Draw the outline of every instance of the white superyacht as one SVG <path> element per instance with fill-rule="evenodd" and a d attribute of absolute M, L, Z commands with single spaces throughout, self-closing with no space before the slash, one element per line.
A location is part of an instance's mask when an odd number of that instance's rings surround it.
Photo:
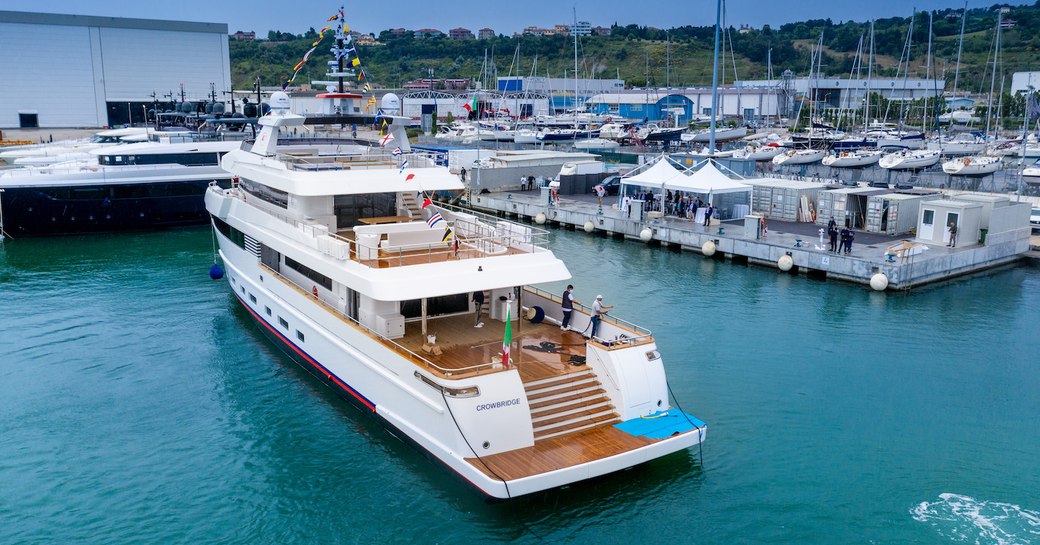
<path fill-rule="evenodd" d="M 255 146 L 226 154 L 222 164 L 239 182 L 228 190 L 213 185 L 205 196 L 231 290 L 266 335 L 277 343 L 291 358 L 364 411 L 379 417 L 397 436 L 408 439 L 489 498 L 511 498 L 607 474 L 694 446 L 705 439 L 706 425 L 671 403 L 661 355 L 650 331 L 606 314 L 595 336 L 586 339 L 591 310 L 575 303 L 570 329 L 562 329 L 561 298 L 529 285 L 569 279 L 568 268 L 547 249 L 547 231 L 431 202 L 426 193 L 463 189 L 459 179 L 421 154 L 411 152 L 399 118 L 393 118 L 385 148 L 324 149 L 278 149 L 277 130 L 299 126 L 305 119 L 288 112 L 288 96 L 276 92 Z M 490 303 L 489 311 L 475 318 L 474 291 Z"/>

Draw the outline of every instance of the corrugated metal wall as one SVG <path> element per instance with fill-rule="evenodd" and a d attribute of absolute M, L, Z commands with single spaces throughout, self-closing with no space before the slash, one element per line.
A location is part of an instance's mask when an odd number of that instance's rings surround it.
<path fill-rule="evenodd" d="M 212 82 L 218 93 L 230 89 L 230 67 L 227 36 L 221 33 L 159 30 L 90 26 L 33 24 L 0 22 L 0 73 L 5 75 L 4 89 L 0 94 L 0 128 L 19 127 L 19 112 L 37 113 L 40 127 L 99 127 L 108 125 L 106 102 L 152 102 L 151 94 L 179 93 L 182 83 L 189 101 L 206 100 Z"/>
<path fill-rule="evenodd" d="M 37 113 L 41 127 L 88 127 L 104 125 L 104 111 L 98 111 L 94 81 L 94 72 L 88 28 L 84 27 L 0 23 L 0 72 L 5 79 L 0 96 L 0 127 L 19 127 L 19 112 Z"/>

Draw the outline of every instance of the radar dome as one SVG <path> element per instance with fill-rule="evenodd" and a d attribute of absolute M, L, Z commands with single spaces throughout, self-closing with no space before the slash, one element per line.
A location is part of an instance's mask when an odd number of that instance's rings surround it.
<path fill-rule="evenodd" d="M 288 95 L 284 92 L 280 91 L 275 91 L 270 98 L 270 108 L 275 111 L 288 111 L 290 108 L 290 100 Z"/>
<path fill-rule="evenodd" d="M 401 105 L 401 101 L 397 94 L 389 93 L 382 97 L 381 104 L 381 108 L 383 112 L 392 115 L 396 115 L 400 113 Z"/>

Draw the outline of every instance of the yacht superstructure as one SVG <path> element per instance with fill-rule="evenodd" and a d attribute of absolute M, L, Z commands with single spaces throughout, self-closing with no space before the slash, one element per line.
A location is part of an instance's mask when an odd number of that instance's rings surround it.
<path fill-rule="evenodd" d="M 569 279 L 567 267 L 549 251 L 547 231 L 432 202 L 426 196 L 434 192 L 462 190 L 459 179 L 420 153 L 412 153 L 398 118 L 390 118 L 389 144 L 383 148 L 358 147 L 330 154 L 317 147 L 310 155 L 297 148 L 286 154 L 277 148 L 277 130 L 300 125 L 302 118 L 288 112 L 288 97 L 276 92 L 255 146 L 227 154 L 223 164 L 240 182 L 227 190 L 213 185 L 206 198 L 231 290 L 265 333 L 295 361 L 406 439 L 434 457 L 483 494 L 495 498 L 510 498 L 606 474 L 694 446 L 705 438 L 706 425 L 671 404 L 660 353 L 650 331 L 606 314 L 596 334 L 587 340 L 592 311 L 576 303 L 570 329 L 563 329 L 560 297 L 530 285 Z M 473 314 L 484 307 L 473 300 L 487 300 L 490 309 L 477 320 Z"/>

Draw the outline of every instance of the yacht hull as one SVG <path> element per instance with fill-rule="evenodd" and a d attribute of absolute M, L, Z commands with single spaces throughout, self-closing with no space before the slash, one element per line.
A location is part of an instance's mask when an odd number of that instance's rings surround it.
<path fill-rule="evenodd" d="M 490 477 L 470 462 L 480 445 L 468 445 L 466 438 L 458 433 L 457 415 L 464 427 L 466 400 L 451 399 L 415 379 L 420 374 L 413 363 L 380 344 L 368 333 L 325 310 L 323 300 L 282 283 L 258 263 L 255 254 L 231 241 L 215 228 L 221 257 L 227 269 L 226 279 L 233 293 L 262 331 L 295 362 L 364 412 L 374 416 L 393 434 L 444 465 L 467 485 L 490 499 L 508 499 L 569 484 L 622 470 L 693 446 L 706 438 L 706 428 L 676 435 L 621 454 L 526 477 L 504 481 Z M 505 371 L 467 379 L 462 386 L 477 386 L 485 399 L 506 399 L 524 390 L 516 371 Z M 526 399 L 519 408 L 527 412 Z M 219 208 L 222 203 L 214 202 L 212 206 Z"/>
<path fill-rule="evenodd" d="M 826 153 L 822 150 L 805 150 L 793 151 L 793 150 L 786 153 L 775 156 L 772 160 L 773 164 L 778 166 L 783 165 L 798 165 L 809 164 L 821 161 Z"/>
<path fill-rule="evenodd" d="M 872 165 L 878 163 L 881 157 L 880 153 L 863 154 L 851 153 L 849 154 L 833 155 L 822 158 L 822 165 L 835 168 L 860 168 Z"/>
<path fill-rule="evenodd" d="M 937 164 L 940 159 L 939 151 L 924 153 L 915 152 L 907 153 L 895 153 L 882 157 L 878 164 L 883 168 L 893 170 L 916 170 L 929 168 Z"/>
<path fill-rule="evenodd" d="M 972 158 L 956 159 L 943 163 L 942 168 L 945 173 L 950 175 L 971 177 L 984 176 L 992 174 L 999 170 L 1001 163 L 1000 159 L 985 157 L 983 158 Z"/>
<path fill-rule="evenodd" d="M 34 187 L 6 188 L 1 196 L 4 230 L 12 236 L 47 236 L 77 234 L 90 234 L 172 228 L 205 224 L 208 219 L 203 197 L 207 187 L 213 179 L 140 184 L 99 184 Z M 219 182 L 225 186 L 231 184 L 229 176 Z"/>

